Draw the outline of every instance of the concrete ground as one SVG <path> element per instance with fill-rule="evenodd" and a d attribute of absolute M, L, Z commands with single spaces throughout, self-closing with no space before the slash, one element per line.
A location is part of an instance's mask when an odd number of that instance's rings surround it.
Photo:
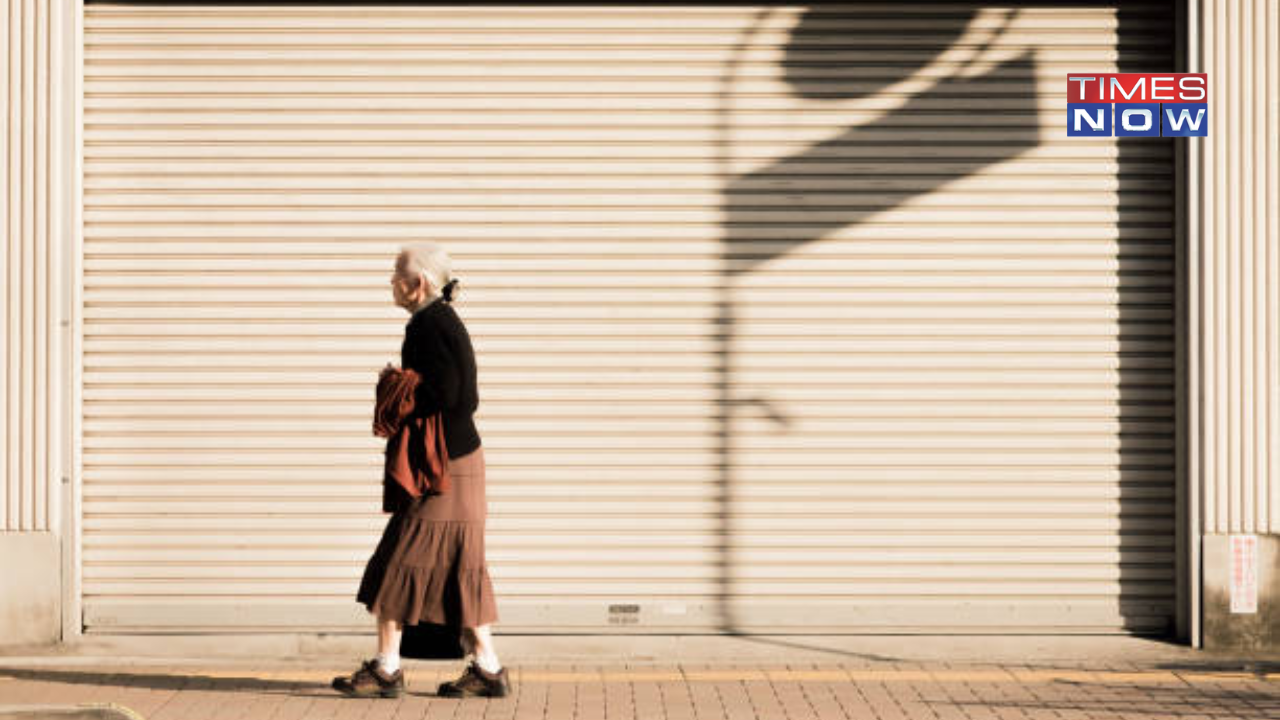
<path fill-rule="evenodd" d="M 498 651 L 514 682 L 514 695 L 502 700 L 452 700 L 435 697 L 435 684 L 458 674 L 461 661 L 405 661 L 409 693 L 399 700 L 354 700 L 338 697 L 327 685 L 332 676 L 349 672 L 371 651 L 371 636 L 89 637 L 70 647 L 0 649 L 0 719 L 95 717 L 111 720 L 142 717 L 151 720 L 431 719 L 698 720 L 733 718 L 915 720 L 1097 719 L 1280 718 L 1280 658 L 1215 655 L 1161 642 L 1126 637 L 820 636 L 498 636 Z"/>

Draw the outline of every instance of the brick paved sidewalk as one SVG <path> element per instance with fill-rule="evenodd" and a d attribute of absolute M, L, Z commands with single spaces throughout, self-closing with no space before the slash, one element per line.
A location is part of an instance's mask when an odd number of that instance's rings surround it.
<path fill-rule="evenodd" d="M 152 720 L 403 720 L 419 719 L 591 720 L 828 719 L 892 720 L 1139 719 L 1280 718 L 1280 668 L 1230 672 L 1192 664 L 1148 667 L 1108 665 L 993 665 L 930 663 L 743 665 L 724 664 L 640 665 L 511 665 L 515 694 L 503 700 L 453 700 L 434 697 L 436 684 L 457 674 L 460 663 L 406 661 L 409 695 L 397 700 L 342 699 L 327 687 L 330 677 L 351 670 L 343 665 L 223 665 L 74 663 L 63 666 L 19 667 L 0 659 L 0 705 L 64 705 L 82 703 L 115 703 Z"/>

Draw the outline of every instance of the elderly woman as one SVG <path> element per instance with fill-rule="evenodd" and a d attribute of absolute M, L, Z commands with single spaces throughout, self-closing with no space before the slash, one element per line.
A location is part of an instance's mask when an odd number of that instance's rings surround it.
<path fill-rule="evenodd" d="M 443 492 L 429 492 L 414 498 L 385 479 L 384 510 L 393 511 L 380 542 L 365 569 L 357 597 L 377 619 L 378 655 L 352 674 L 334 679 L 332 687 L 349 696 L 399 697 L 405 685 L 398 654 L 403 625 L 424 622 L 459 628 L 463 647 L 473 658 L 459 679 L 439 685 L 441 697 L 503 697 L 510 691 L 506 670 L 498 662 L 489 627 L 498 617 L 485 559 L 484 538 L 486 511 L 484 454 L 473 417 L 478 404 L 476 364 L 469 334 L 451 304 L 458 290 L 448 255 L 435 243 L 406 246 L 397 259 L 391 281 L 395 303 L 411 313 L 401 351 L 402 368 L 415 371 L 421 379 L 413 393 L 413 416 L 440 418 L 447 454 L 448 481 Z"/>

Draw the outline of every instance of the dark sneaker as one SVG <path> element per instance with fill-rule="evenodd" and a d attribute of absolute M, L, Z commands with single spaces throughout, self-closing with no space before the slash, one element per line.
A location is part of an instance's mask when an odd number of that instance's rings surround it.
<path fill-rule="evenodd" d="M 497 674 L 486 672 L 473 661 L 456 681 L 442 683 L 438 689 L 438 696 L 450 698 L 485 697 L 499 698 L 508 696 L 510 689 L 506 667 L 501 668 Z"/>
<path fill-rule="evenodd" d="M 361 668 L 348 676 L 335 677 L 332 682 L 332 688 L 349 697 L 370 697 L 399 698 L 404 692 L 405 686 L 402 668 L 391 674 L 385 674 L 374 659 L 362 663 Z"/>

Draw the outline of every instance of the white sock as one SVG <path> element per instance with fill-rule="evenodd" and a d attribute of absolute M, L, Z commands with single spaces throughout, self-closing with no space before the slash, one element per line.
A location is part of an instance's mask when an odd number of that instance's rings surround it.
<path fill-rule="evenodd" d="M 393 674 L 400 669 L 400 658 L 398 653 L 386 655 L 378 654 L 376 659 L 379 666 L 382 671 L 387 674 Z"/>
<path fill-rule="evenodd" d="M 483 671 L 493 674 L 498 673 L 502 667 L 495 653 L 488 651 L 489 652 L 477 653 L 476 659 L 476 663 Z"/>

